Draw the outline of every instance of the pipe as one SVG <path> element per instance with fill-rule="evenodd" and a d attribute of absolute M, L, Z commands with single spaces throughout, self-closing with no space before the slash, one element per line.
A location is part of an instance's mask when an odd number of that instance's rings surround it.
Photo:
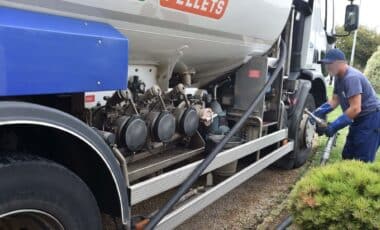
<path fill-rule="evenodd" d="M 262 97 L 264 97 L 268 87 L 270 87 L 274 81 L 278 76 L 285 62 L 286 56 L 286 45 L 284 41 L 281 41 L 280 52 L 280 57 L 277 63 L 276 69 L 274 71 L 271 78 L 267 82 L 253 101 L 249 107 L 238 122 L 234 126 L 231 130 L 214 149 L 196 168 L 186 180 L 184 181 L 176 192 L 159 211 L 150 220 L 145 229 L 152 230 L 165 216 L 174 206 L 180 199 L 191 187 L 197 179 L 201 176 L 203 172 L 210 164 L 214 159 L 219 152 L 223 150 L 224 147 L 228 142 L 242 127 L 253 112 L 258 104 Z"/>
<path fill-rule="evenodd" d="M 226 83 L 231 81 L 230 77 L 227 77 L 226 79 L 221 82 L 220 82 L 216 84 L 215 85 L 213 89 L 213 97 L 215 98 L 213 98 L 216 102 L 217 100 L 217 89 L 222 86 Z"/>
<path fill-rule="evenodd" d="M 284 230 L 291 225 L 293 221 L 293 218 L 290 214 L 283 222 L 278 225 L 277 225 L 275 229 L 278 230 Z"/>
<path fill-rule="evenodd" d="M 329 140 L 328 138 L 327 144 L 322 155 L 321 161 L 320 163 L 321 165 L 325 165 L 329 159 L 331 151 L 335 144 L 337 137 L 338 134 L 337 133 L 335 134 L 331 137 L 329 137 Z"/>
<path fill-rule="evenodd" d="M 128 187 L 129 185 L 129 179 L 128 175 L 127 164 L 126 160 L 122 154 L 119 150 L 115 144 L 112 148 L 113 151 L 120 165 L 120 167 L 124 176 L 125 181 L 127 185 Z"/>
<path fill-rule="evenodd" d="M 311 112 L 307 109 L 305 109 L 304 112 L 314 120 L 320 127 L 325 128 L 328 126 L 327 122 L 320 118 L 316 116 Z"/>
<path fill-rule="evenodd" d="M 258 138 L 261 138 L 262 137 L 263 127 L 263 119 L 258 116 L 254 116 L 253 119 L 256 119 L 259 123 L 260 127 L 259 128 L 259 133 Z M 261 151 L 259 151 L 261 150 L 257 151 L 256 158 L 257 161 L 260 159 Z"/>

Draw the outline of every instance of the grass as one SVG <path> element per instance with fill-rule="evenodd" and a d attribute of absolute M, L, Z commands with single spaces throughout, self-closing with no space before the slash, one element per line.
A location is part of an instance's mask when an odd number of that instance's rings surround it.
<path fill-rule="evenodd" d="M 346 137 L 348 133 L 348 127 L 345 128 L 339 131 L 339 134 L 336 145 L 332 150 L 331 154 L 330 155 L 329 163 L 333 163 L 342 160 L 341 154 L 345 143 Z M 315 149 L 316 153 L 313 157 L 313 165 L 318 165 L 320 161 L 315 159 L 321 157 L 321 153 L 323 150 L 326 144 L 328 138 L 325 136 L 321 136 L 323 137 L 319 137 L 317 141 L 317 145 Z M 340 107 L 336 109 L 328 115 L 328 121 L 331 122 L 335 120 L 337 118 L 342 114 L 342 111 Z M 327 93 L 328 93 L 328 97 L 331 98 L 332 96 L 333 91 L 333 87 L 332 86 L 328 86 Z M 380 161 L 380 149 L 377 153 L 377 156 L 376 161 Z"/>

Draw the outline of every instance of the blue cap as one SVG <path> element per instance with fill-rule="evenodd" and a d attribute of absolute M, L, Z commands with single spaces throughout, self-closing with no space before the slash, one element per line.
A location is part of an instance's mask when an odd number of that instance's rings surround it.
<path fill-rule="evenodd" d="M 336 48 L 328 51 L 326 55 L 322 60 L 318 61 L 318 63 L 324 63 L 328 64 L 332 63 L 336 61 L 344 61 L 346 60 L 345 55 L 340 49 Z"/>

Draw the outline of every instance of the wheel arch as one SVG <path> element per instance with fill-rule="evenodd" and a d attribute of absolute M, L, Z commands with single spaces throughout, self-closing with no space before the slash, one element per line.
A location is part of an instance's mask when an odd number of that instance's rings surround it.
<path fill-rule="evenodd" d="M 289 153 L 277 161 L 275 165 L 283 169 L 289 170 L 299 166 L 304 163 L 303 159 L 307 159 L 308 152 L 302 151 L 301 141 L 299 137 L 300 128 L 303 117 L 305 106 L 307 105 L 308 99 L 315 99 L 310 93 L 312 83 L 307 79 L 302 79 L 298 78 L 298 85 L 297 89 L 295 93 L 290 100 L 292 103 L 287 112 L 288 114 L 288 138 L 294 140 L 294 147 L 293 151 Z"/>
<path fill-rule="evenodd" d="M 299 79 L 309 80 L 312 84 L 310 91 L 314 98 L 316 106 L 318 107 L 327 101 L 327 89 L 324 76 L 322 74 L 315 71 L 309 70 L 302 70 Z"/>
<path fill-rule="evenodd" d="M 99 206 L 108 209 L 107 205 L 111 205 L 116 200 L 119 207 L 118 211 L 122 219 L 123 224 L 128 224 L 130 219 L 129 212 L 129 202 L 127 188 L 123 175 L 111 149 L 98 134 L 97 132 L 78 119 L 68 114 L 55 109 L 30 103 L 9 101 L 0 102 L 0 130 L 10 132 L 18 138 L 30 139 L 28 146 L 22 146 L 21 150 L 26 151 L 30 151 L 27 147 L 35 148 L 43 151 L 33 153 L 55 161 L 63 165 L 78 175 L 89 187 L 97 200 Z M 63 150 L 67 147 L 74 151 L 66 154 L 68 155 L 63 157 Z M 40 138 L 58 141 L 57 143 L 49 143 L 49 141 L 43 140 L 39 141 Z M 62 149 L 62 151 L 54 152 L 49 152 L 53 149 Z M 80 150 L 80 154 L 74 150 Z M 102 185 L 98 182 L 106 182 Z M 20 143 L 15 143 L 19 147 Z M 96 177 L 101 175 L 101 179 Z M 100 186 L 101 190 L 97 190 Z"/>

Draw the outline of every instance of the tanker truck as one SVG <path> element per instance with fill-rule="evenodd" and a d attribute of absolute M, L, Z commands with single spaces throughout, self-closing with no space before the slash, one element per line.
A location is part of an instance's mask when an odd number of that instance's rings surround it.
<path fill-rule="evenodd" d="M 8 229 L 102 229 L 102 220 L 105 215 L 115 218 L 122 229 L 172 229 L 262 170 L 271 165 L 289 170 L 302 166 L 311 154 L 315 129 L 307 120 L 304 109 L 312 110 L 327 100 L 325 80 L 327 73 L 317 62 L 333 46 L 337 36 L 334 32 L 334 0 L 268 0 L 264 1 L 238 0 L 0 0 L 0 225 Z M 346 9 L 345 28 L 348 34 L 358 27 L 358 7 L 351 2 Z M 158 196 L 164 196 L 166 201 L 156 204 L 148 201 Z"/>

